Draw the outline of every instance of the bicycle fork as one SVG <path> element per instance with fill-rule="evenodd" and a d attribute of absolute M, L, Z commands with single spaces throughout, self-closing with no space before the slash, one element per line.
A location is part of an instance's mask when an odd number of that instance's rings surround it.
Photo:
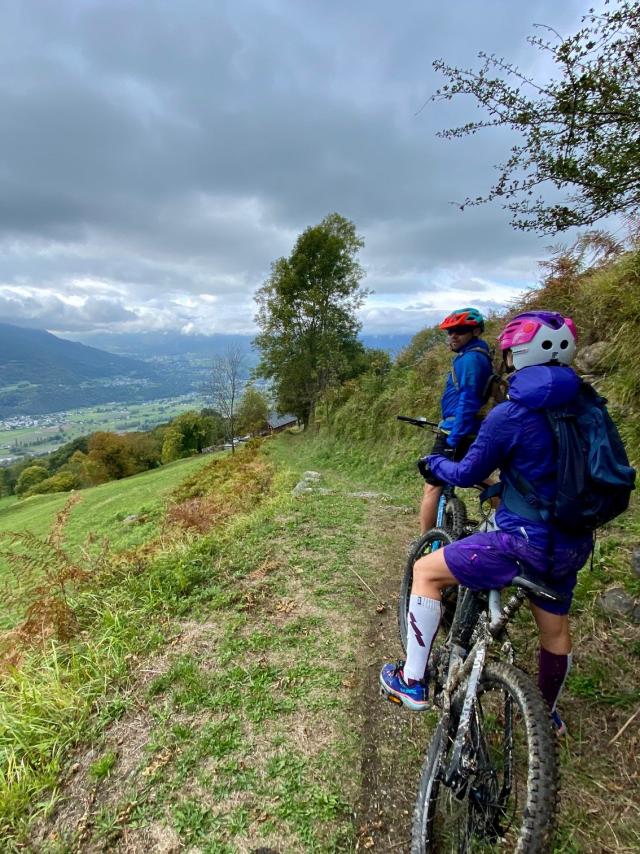
<path fill-rule="evenodd" d="M 476 646 L 471 673 L 467 681 L 467 687 L 457 729 L 450 761 L 443 777 L 444 784 L 452 790 L 457 798 L 461 799 L 465 796 L 469 775 L 475 768 L 475 752 L 472 748 L 471 741 L 471 725 L 475 709 L 478 686 L 481 674 L 484 667 L 486 652 L 486 644 L 481 643 Z"/>

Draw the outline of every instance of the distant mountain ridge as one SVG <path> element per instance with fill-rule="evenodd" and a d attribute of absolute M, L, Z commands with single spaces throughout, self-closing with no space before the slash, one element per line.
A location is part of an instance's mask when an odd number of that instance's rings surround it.
<path fill-rule="evenodd" d="M 0 418 L 36 415 L 111 402 L 131 403 L 183 394 L 188 391 L 201 389 L 205 385 L 213 357 L 223 355 L 236 346 L 245 354 L 246 368 L 253 369 L 259 361 L 259 354 L 252 346 L 253 335 L 215 334 L 210 336 L 152 332 L 135 334 L 100 333 L 82 336 L 86 343 L 68 340 L 42 330 L 0 323 Z M 365 346 L 385 350 L 395 356 L 412 338 L 408 335 L 363 335 L 359 337 Z"/>
<path fill-rule="evenodd" d="M 246 353 L 249 365 L 257 364 L 260 354 L 251 346 L 255 335 L 217 333 L 210 335 L 190 335 L 173 332 L 146 332 L 137 334 L 125 333 L 97 333 L 78 336 L 78 340 L 112 353 L 146 359 L 157 358 L 165 356 L 180 356 L 188 353 L 206 356 L 222 355 L 231 347 L 238 347 Z M 385 350 L 395 355 L 412 341 L 413 334 L 404 333 L 390 334 L 363 333 L 358 336 L 365 346 Z"/>
<path fill-rule="evenodd" d="M 0 419 L 17 415 L 32 415 L 107 402 L 144 400 L 182 392 L 177 382 L 143 361 L 110 353 L 78 343 L 59 338 L 45 331 L 0 323 Z"/>
<path fill-rule="evenodd" d="M 59 382 L 71 382 L 120 375 L 150 376 L 148 366 L 136 359 L 112 354 L 96 348 L 60 338 L 45 331 L 0 323 L 0 387 L 21 381 L 42 382 L 43 373 L 50 375 L 55 374 Z"/>

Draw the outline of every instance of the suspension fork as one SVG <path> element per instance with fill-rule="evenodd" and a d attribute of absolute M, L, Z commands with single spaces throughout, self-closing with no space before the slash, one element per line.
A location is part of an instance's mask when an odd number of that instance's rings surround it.
<path fill-rule="evenodd" d="M 474 647 L 473 662 L 458 723 L 451 759 L 444 775 L 444 783 L 452 789 L 457 797 L 463 797 L 466 790 L 469 774 L 474 768 L 475 751 L 468 749 L 471 732 L 472 719 L 477 715 L 476 706 L 476 699 L 478 687 L 486 656 L 486 643 L 480 642 Z"/>

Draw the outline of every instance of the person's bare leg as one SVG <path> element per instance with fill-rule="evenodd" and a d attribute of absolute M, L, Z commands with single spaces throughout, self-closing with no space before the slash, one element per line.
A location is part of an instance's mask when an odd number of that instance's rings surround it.
<path fill-rule="evenodd" d="M 442 487 L 425 483 L 424 490 L 419 513 L 420 529 L 420 534 L 422 535 L 435 525 L 436 521 L 438 501 L 442 492 Z"/>
<path fill-rule="evenodd" d="M 539 631 L 541 646 L 548 651 L 557 655 L 567 655 L 571 653 L 572 647 L 568 615 L 558 615 L 547 612 L 532 603 L 531 609 Z"/>
<path fill-rule="evenodd" d="M 447 567 L 444 556 L 444 549 L 440 549 L 419 559 L 414 566 L 412 589 L 409 604 L 407 650 L 407 656 L 404 668 L 404 678 L 409 680 L 408 685 L 414 680 L 419 681 L 424 678 L 433 642 L 437 633 L 441 616 L 441 588 L 458 583 Z"/>
<path fill-rule="evenodd" d="M 441 589 L 448 586 L 455 585 L 459 583 L 450 571 L 446 563 L 445 556 L 446 549 L 441 548 L 422 557 L 414 563 L 411 595 L 426 596 L 439 601 L 441 597 Z"/>

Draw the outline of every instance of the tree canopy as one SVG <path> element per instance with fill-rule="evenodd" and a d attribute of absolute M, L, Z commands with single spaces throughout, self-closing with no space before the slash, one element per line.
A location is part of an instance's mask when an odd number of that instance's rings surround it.
<path fill-rule="evenodd" d="M 269 412 L 269 403 L 266 395 L 252 385 L 247 385 L 244 390 L 237 413 L 237 420 L 239 432 L 254 435 L 258 434 L 267 428 L 267 420 Z"/>
<path fill-rule="evenodd" d="M 357 259 L 357 253 L 364 243 L 352 222 L 336 213 L 328 214 L 318 225 L 307 228 L 298 238 L 290 256 L 273 262 L 270 277 L 259 290 L 255 298 L 258 305 L 256 319 L 260 332 L 254 342 L 260 348 L 261 358 L 257 371 L 260 376 L 272 380 L 279 412 L 291 412 L 307 425 L 318 399 L 329 386 L 352 376 L 356 358 L 363 349 L 356 336 L 360 326 L 355 315 L 367 293 L 360 285 L 364 273 Z"/>
<path fill-rule="evenodd" d="M 444 138 L 459 138 L 489 127 L 508 127 L 518 132 L 523 140 L 512 148 L 508 160 L 499 166 L 499 179 L 486 195 L 464 200 L 461 207 L 499 199 L 511 213 L 514 226 L 549 234 L 575 226 L 587 226 L 611 214 L 636 215 L 640 207 L 640 6 L 631 0 L 620 1 L 600 14 L 591 8 L 576 33 L 564 39 L 549 27 L 541 27 L 544 36 L 531 36 L 528 40 L 533 47 L 550 56 L 558 71 L 548 82 L 537 81 L 522 73 L 518 67 L 493 54 L 479 53 L 483 63 L 479 70 L 455 68 L 438 59 L 433 66 L 449 80 L 430 98 L 434 101 L 449 100 L 459 95 L 471 95 L 487 117 L 439 133 Z M 543 184 L 555 189 L 546 199 L 539 191 Z"/>

